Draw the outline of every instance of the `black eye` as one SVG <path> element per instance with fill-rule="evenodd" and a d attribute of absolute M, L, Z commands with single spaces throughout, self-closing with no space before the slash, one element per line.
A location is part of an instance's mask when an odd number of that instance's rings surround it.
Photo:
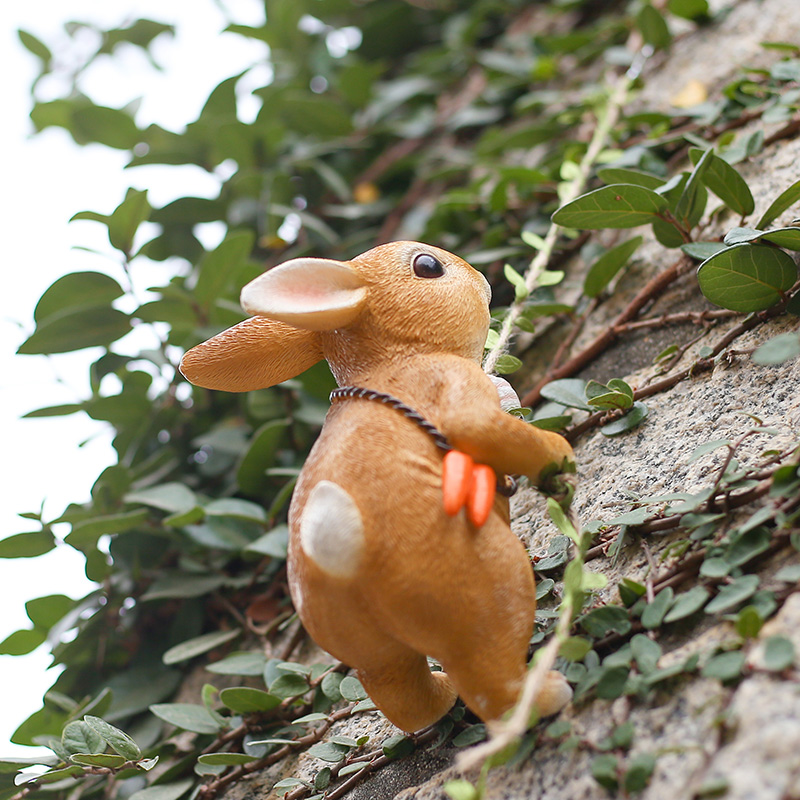
<path fill-rule="evenodd" d="M 444 268 L 440 262 L 433 256 L 423 252 L 415 257 L 413 263 L 413 268 L 416 275 L 423 278 L 437 278 L 444 275 Z"/>

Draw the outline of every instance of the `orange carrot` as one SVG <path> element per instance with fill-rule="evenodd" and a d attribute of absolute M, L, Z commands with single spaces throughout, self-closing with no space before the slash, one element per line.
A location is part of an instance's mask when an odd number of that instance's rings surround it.
<path fill-rule="evenodd" d="M 472 480 L 474 461 L 469 455 L 457 450 L 449 450 L 444 458 L 442 475 L 444 511 L 451 516 L 456 515 L 466 502 Z"/>
<path fill-rule="evenodd" d="M 472 478 L 467 501 L 467 511 L 470 522 L 477 527 L 481 527 L 487 520 L 492 509 L 495 496 L 497 479 L 493 469 L 489 465 L 475 464 L 472 470 Z"/>

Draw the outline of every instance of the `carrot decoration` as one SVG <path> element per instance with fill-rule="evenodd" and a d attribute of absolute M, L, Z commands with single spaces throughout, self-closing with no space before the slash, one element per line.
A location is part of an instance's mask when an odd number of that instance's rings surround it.
<path fill-rule="evenodd" d="M 494 503 L 496 488 L 496 477 L 493 469 L 489 465 L 477 464 L 472 468 L 472 479 L 467 500 L 467 514 L 471 523 L 477 527 L 481 527 L 488 519 Z"/>
<path fill-rule="evenodd" d="M 443 461 L 442 482 L 444 509 L 449 516 L 455 516 L 466 503 L 472 481 L 474 462 L 470 456 L 458 450 L 451 450 L 446 453 Z"/>

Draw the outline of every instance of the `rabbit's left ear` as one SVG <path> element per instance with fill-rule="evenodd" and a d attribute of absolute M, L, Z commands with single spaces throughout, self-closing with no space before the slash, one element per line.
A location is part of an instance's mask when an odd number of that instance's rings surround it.
<path fill-rule="evenodd" d="M 266 272 L 245 286 L 241 294 L 241 305 L 248 313 L 280 321 L 307 331 L 327 331 L 346 326 L 355 320 L 367 301 L 367 285 L 363 278 L 353 269 L 344 263 L 328 259 L 298 258 L 286 262 Z"/>
<path fill-rule="evenodd" d="M 318 334 L 263 317 L 253 317 L 190 349 L 184 356 L 180 365 L 181 373 L 192 383 L 207 388 L 235 392 L 251 391 L 271 386 L 296 376 L 322 359 L 323 354 Z"/>

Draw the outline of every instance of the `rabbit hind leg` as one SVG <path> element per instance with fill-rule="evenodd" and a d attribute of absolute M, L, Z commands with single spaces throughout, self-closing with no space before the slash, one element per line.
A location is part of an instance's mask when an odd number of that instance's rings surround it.
<path fill-rule="evenodd" d="M 446 714 L 456 701 L 457 693 L 450 678 L 443 672 L 431 672 L 426 657 L 410 650 L 402 658 L 394 657 L 389 663 L 371 665 L 367 668 L 358 668 L 358 676 L 373 702 L 393 724 L 407 732 L 414 732 L 434 723 Z"/>

